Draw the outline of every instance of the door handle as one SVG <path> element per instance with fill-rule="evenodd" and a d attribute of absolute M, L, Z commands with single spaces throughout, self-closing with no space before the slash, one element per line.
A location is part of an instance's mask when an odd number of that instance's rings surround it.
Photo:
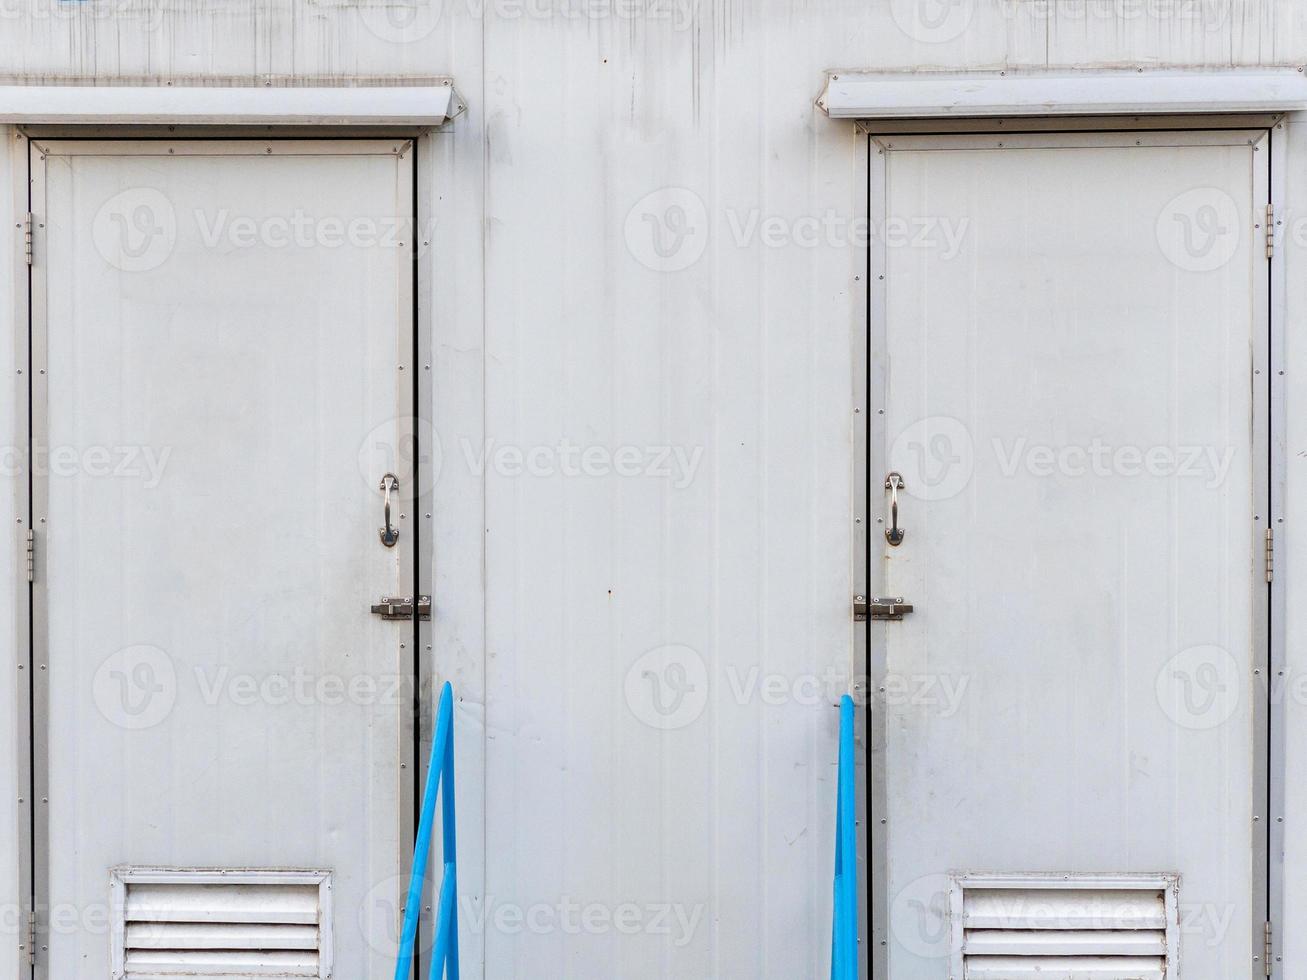
<path fill-rule="evenodd" d="M 884 532 L 889 545 L 896 547 L 902 543 L 905 533 L 898 525 L 898 490 L 904 487 L 903 479 L 898 472 L 891 472 L 886 478 L 884 488 L 890 491 L 890 526 Z"/>
<path fill-rule="evenodd" d="M 392 525 L 391 516 L 391 492 L 399 490 L 399 482 L 394 474 L 388 473 L 383 476 L 379 487 L 383 493 L 384 505 L 384 526 L 379 529 L 380 540 L 386 548 L 393 547 L 399 539 L 400 534 L 398 529 Z"/>

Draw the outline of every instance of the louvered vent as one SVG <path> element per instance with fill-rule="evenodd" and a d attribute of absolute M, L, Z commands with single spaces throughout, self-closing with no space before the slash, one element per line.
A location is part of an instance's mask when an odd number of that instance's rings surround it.
<path fill-rule="evenodd" d="M 953 900 L 955 975 L 968 980 L 1163 980 L 1177 977 L 1178 897 L 1175 876 L 1124 877 L 1120 876 L 990 877 L 966 875 L 954 879 Z"/>
<path fill-rule="evenodd" d="M 116 980 L 142 980 L 271 977 L 327 977 L 330 973 L 327 876 L 316 872 L 220 872 L 123 869 L 115 873 L 113 973 Z"/>

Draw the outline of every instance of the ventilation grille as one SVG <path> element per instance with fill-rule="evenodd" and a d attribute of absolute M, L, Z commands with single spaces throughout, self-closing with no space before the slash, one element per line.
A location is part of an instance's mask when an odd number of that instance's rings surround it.
<path fill-rule="evenodd" d="M 324 953 L 325 915 L 322 880 L 286 881 L 275 875 L 271 881 L 213 882 L 214 873 L 196 872 L 188 882 L 186 872 L 141 874 L 136 881 L 130 872 L 119 877 L 113 952 L 114 977 L 123 980 L 161 980 L 171 978 L 327 977 Z"/>
<path fill-rule="evenodd" d="M 1176 905 L 1173 881 L 1153 877 L 1135 887 L 1118 887 L 1125 881 L 1119 878 L 1103 885 L 1083 887 L 1074 878 L 1045 882 L 1037 880 L 972 880 L 970 876 L 954 883 L 955 958 L 961 958 L 961 976 L 967 980 L 1020 980 L 1027 977 L 1045 980 L 1162 980 L 1174 976 Z"/>

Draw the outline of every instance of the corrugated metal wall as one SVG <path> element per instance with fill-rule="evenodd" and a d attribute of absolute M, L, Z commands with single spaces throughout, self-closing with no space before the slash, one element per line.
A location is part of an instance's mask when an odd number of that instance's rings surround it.
<path fill-rule="evenodd" d="M 984 67 L 1108 65 L 1220 66 L 1295 63 L 1302 56 L 1303 9 L 1295 0 L 880 0 L 766 0 L 755 5 L 718 0 L 313 0 L 221 0 L 201 6 L 174 0 L 91 0 L 77 5 L 13 0 L 4 6 L 0 71 L 33 79 L 94 75 L 101 78 L 236 75 L 352 76 L 455 73 L 477 107 L 480 87 L 513 101 L 523 86 L 551 79 L 557 92 L 587 76 L 583 67 L 609 58 L 611 104 L 638 132 L 657 125 L 665 111 L 710 112 L 722 94 L 721 73 L 751 75 L 751 88 L 764 85 L 758 59 L 769 58 L 767 76 L 790 64 L 812 89 L 811 73 L 830 67 Z M 585 114 L 596 123 L 604 118 L 597 99 Z M 565 53 L 572 59 L 564 65 L 545 56 Z"/>
<path fill-rule="evenodd" d="M 451 74 L 470 109 L 446 132 L 424 142 L 436 258 L 423 285 L 434 343 L 435 410 L 444 466 L 436 491 L 436 664 L 460 686 L 461 765 L 465 969 L 491 977 L 804 977 L 821 975 L 828 955 L 836 713 L 807 683 L 846 671 L 851 640 L 853 331 L 860 328 L 864 296 L 846 226 L 865 178 L 852 125 L 827 122 L 811 105 L 827 68 L 1277 64 L 1307 59 L 1307 12 L 1299 2 L 962 0 L 920 12 L 915 0 L 746 2 L 727 0 L 438 0 L 435 7 L 387 2 L 182 2 L 18 0 L 0 9 L 0 74 L 40 81 L 70 77 L 145 78 Z M 669 657 L 710 679 L 694 720 L 665 732 L 646 723 L 625 686 L 648 652 L 670 647 Z M 496 911 L 571 904 L 642 909 L 637 931 L 498 928 Z M 632 475 L 566 475 L 569 445 L 611 462 L 624 446 Z M 1302 471 L 1306 424 L 1293 410 L 1307 395 L 1291 378 L 1290 479 Z M 0 429 L 13 432 L 12 347 L 0 344 Z M 1307 722 L 1299 705 L 1289 734 L 1290 772 L 1302 771 Z M 1306 309 L 1300 248 L 1291 245 L 1292 310 Z M 13 867 L 11 810 L 0 807 L 0 869 Z M 686 225 L 650 226 L 668 202 L 681 205 Z M 1304 780 L 1289 780 L 1291 813 L 1307 813 Z M 1289 577 L 1302 550 L 1290 532 L 1282 557 Z M 1307 521 L 1307 506 L 1290 494 L 1289 528 Z M 1307 634 L 1290 604 L 1290 650 Z M 1290 921 L 1307 898 L 1290 875 Z M 670 904 L 666 930 L 650 925 L 650 908 Z M 0 628 L 12 637 L 13 608 L 0 602 Z M 14 795 L 11 766 L 1 765 L 0 794 Z M 12 875 L 0 876 L 0 901 L 11 907 Z M 11 700 L 13 670 L 3 671 L 0 699 Z M 0 518 L 13 522 L 9 495 L 0 495 Z M 0 595 L 16 595 L 9 562 Z M 492 440 L 484 480 L 476 462 Z M 0 269 L 13 242 L 0 235 Z"/>

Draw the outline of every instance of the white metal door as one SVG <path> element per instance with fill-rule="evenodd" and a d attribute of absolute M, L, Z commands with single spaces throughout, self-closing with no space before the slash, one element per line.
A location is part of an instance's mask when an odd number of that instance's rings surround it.
<path fill-rule="evenodd" d="M 35 848 L 40 978 L 136 976 L 278 972 L 357 978 L 390 976 L 401 873 L 411 841 L 414 623 L 384 620 L 369 610 L 381 597 L 413 593 L 412 320 L 412 158 L 409 143 L 254 141 L 33 142 L 33 465 L 35 704 L 34 771 L 39 799 Z M 129 915 L 126 939 L 111 889 L 111 868 L 167 868 L 155 878 L 120 871 L 113 884 L 159 908 Z M 391 519 L 401 536 L 392 548 L 382 543 L 382 477 L 391 471 L 400 481 Z M 219 892 L 222 875 L 195 878 L 186 869 L 226 871 L 243 891 Z"/>
<path fill-rule="evenodd" d="M 873 229 L 884 232 L 873 249 L 871 490 L 876 593 L 914 605 L 901 621 L 873 622 L 873 867 L 879 901 L 874 929 L 878 975 L 892 979 L 1044 976 L 1232 978 L 1260 973 L 1265 910 L 1266 582 L 1268 387 L 1268 135 L 1261 131 L 874 138 L 871 145 Z M 890 528 L 894 472 L 902 542 L 892 546 L 882 532 Z M 1006 910 L 987 924 L 986 901 Z"/>

